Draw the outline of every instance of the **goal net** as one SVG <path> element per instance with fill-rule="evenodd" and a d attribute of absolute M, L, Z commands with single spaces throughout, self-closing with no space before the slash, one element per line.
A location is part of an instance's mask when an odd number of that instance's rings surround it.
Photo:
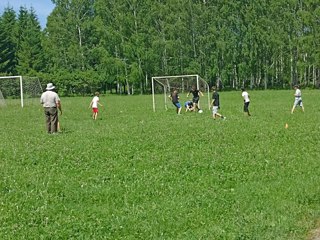
<path fill-rule="evenodd" d="M 4 97 L 0 88 L 0 107 L 6 106 L 6 101 L 5 103 Z"/>
<path fill-rule="evenodd" d="M 38 77 L 16 76 L 2 76 L 0 79 L 0 106 L 7 105 L 21 105 L 22 108 L 26 105 L 35 104 L 35 103 L 39 104 L 39 99 L 42 93 L 42 88 Z"/>
<path fill-rule="evenodd" d="M 208 83 L 198 75 L 178 75 L 176 76 L 162 76 L 152 77 L 152 89 L 153 107 L 153 111 L 156 112 L 156 104 L 165 106 L 164 107 L 166 111 L 172 104 L 168 104 L 168 95 L 175 89 L 177 89 L 179 94 L 180 100 L 181 105 L 183 106 L 185 101 L 192 100 L 192 96 L 187 97 L 187 95 L 190 91 L 193 85 L 205 95 L 200 97 L 199 106 L 203 109 L 207 108 L 210 109 L 210 91 Z"/>

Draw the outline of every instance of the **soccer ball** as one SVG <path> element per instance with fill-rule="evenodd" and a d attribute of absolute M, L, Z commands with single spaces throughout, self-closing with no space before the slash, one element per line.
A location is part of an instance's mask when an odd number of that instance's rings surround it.
<path fill-rule="evenodd" d="M 203 110 L 200 109 L 198 112 L 199 113 L 203 113 Z"/>

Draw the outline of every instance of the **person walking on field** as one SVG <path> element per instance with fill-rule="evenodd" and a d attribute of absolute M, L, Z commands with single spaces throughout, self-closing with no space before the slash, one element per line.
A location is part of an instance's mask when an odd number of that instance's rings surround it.
<path fill-rule="evenodd" d="M 190 93 L 194 94 L 193 95 L 193 107 L 194 111 L 199 111 L 200 109 L 199 105 L 200 95 L 203 96 L 204 96 L 202 92 L 201 91 L 197 89 L 195 85 L 193 85 L 192 88 L 187 95 L 188 98 Z"/>
<path fill-rule="evenodd" d="M 46 120 L 46 125 L 47 131 L 49 134 L 53 134 L 58 132 L 58 108 L 60 111 L 60 115 L 62 115 L 62 111 L 60 99 L 57 93 L 54 91 L 55 87 L 52 83 L 48 83 L 46 89 L 46 91 L 41 95 L 40 102 L 43 106 Z"/>
<path fill-rule="evenodd" d="M 251 116 L 250 112 L 249 111 L 250 97 L 248 93 L 245 89 L 246 88 L 241 88 L 243 100 L 244 100 L 244 111 L 245 115 L 250 116 Z"/>
<path fill-rule="evenodd" d="M 218 93 L 216 90 L 216 87 L 212 87 L 213 91 L 212 100 L 211 104 L 212 108 L 213 119 L 215 120 L 217 116 L 220 117 L 220 118 L 225 120 L 227 118 L 225 117 L 219 113 L 218 112 L 218 111 L 220 108 L 219 94 Z"/>
<path fill-rule="evenodd" d="M 304 107 L 302 101 L 302 96 L 301 98 L 302 94 L 300 88 L 300 86 L 299 85 L 295 85 L 294 87 L 295 91 L 294 95 L 295 97 L 295 99 L 291 112 L 292 115 L 294 111 L 297 106 L 300 106 L 303 112 L 304 112 Z"/>
<path fill-rule="evenodd" d="M 101 105 L 99 101 L 100 100 L 99 97 L 99 92 L 95 92 L 95 95 L 90 103 L 89 108 L 91 107 L 92 109 L 92 116 L 93 120 L 96 120 L 98 115 L 98 105 L 102 106 L 103 107 L 102 103 Z"/>
<path fill-rule="evenodd" d="M 168 96 L 172 102 L 173 104 L 176 108 L 176 110 L 177 114 L 181 114 L 181 109 L 182 109 L 181 105 L 179 101 L 179 97 L 178 92 L 175 88 L 174 91 Z"/>

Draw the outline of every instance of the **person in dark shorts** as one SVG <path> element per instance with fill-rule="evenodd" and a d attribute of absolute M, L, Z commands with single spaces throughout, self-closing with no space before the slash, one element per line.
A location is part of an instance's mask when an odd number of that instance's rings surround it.
<path fill-rule="evenodd" d="M 187 95 L 188 98 L 191 92 L 193 95 L 193 100 L 192 98 L 193 104 L 194 111 L 199 111 L 200 109 L 199 105 L 200 95 L 203 96 L 203 93 L 199 90 L 197 89 L 195 85 L 193 85 L 192 88 Z"/>
<path fill-rule="evenodd" d="M 251 116 L 250 112 L 249 111 L 250 97 L 248 93 L 245 89 L 246 88 L 241 88 L 243 100 L 244 100 L 244 111 L 245 115 L 250 116 Z"/>
<path fill-rule="evenodd" d="M 224 120 L 227 118 L 225 117 L 219 113 L 218 112 L 219 108 L 220 110 L 220 105 L 219 94 L 216 90 L 216 87 L 212 87 L 213 91 L 211 106 L 212 104 L 212 116 L 214 120 L 215 120 L 217 116 Z"/>
<path fill-rule="evenodd" d="M 179 97 L 178 92 L 175 88 L 174 91 L 168 96 L 172 102 L 173 104 L 176 108 L 177 115 L 178 114 L 182 113 L 181 112 L 181 108 L 182 109 L 181 105 L 179 101 Z"/>

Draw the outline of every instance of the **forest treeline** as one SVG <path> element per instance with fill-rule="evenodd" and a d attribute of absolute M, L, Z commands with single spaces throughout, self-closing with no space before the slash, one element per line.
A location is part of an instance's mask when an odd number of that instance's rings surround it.
<path fill-rule="evenodd" d="M 146 93 L 150 91 L 150 80 L 152 76 L 191 74 L 198 74 L 212 85 L 220 78 L 225 88 L 235 89 L 244 85 L 249 88 L 287 88 L 295 84 L 316 88 L 320 83 L 320 0 L 160 0 L 51 0 L 56 6 L 48 18 L 46 28 L 41 29 L 36 12 L 32 9 L 20 8 L 19 12 L 15 12 L 10 6 L 5 9 L 0 18 L 0 75 L 19 75 L 38 76 L 44 81 L 52 80 L 58 87 L 62 95 L 75 94 L 114 89 L 128 93 Z"/>

